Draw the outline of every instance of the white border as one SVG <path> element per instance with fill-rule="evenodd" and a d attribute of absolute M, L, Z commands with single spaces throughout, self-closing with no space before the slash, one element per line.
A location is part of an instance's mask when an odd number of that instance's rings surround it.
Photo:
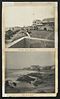
<path fill-rule="evenodd" d="M 55 26 L 56 28 L 57 27 L 56 29 L 55 27 L 55 44 L 55 48 L 40 48 L 42 49 L 38 48 L 25 48 L 27 49 L 23 48 L 12 48 L 8 49 L 10 48 L 5 48 L 5 44 L 4 41 L 5 43 L 4 32 L 4 17 L 3 19 L 4 15 L 4 11 L 2 8 L 2 97 L 47 97 L 45 96 L 50 97 L 56 97 L 57 93 L 58 93 L 58 20 L 57 22 L 58 18 L 57 15 L 58 17 L 58 2 L 55 2 L 56 6 L 55 13 L 56 18 L 55 19 Z M 43 93 L 37 94 L 39 93 L 35 94 L 37 93 L 24 93 L 20 94 L 22 93 L 17 94 L 19 93 L 11 94 L 6 94 L 5 91 L 5 81 L 4 83 L 5 79 L 5 51 L 10 51 L 8 52 L 13 51 L 21 51 L 19 52 L 24 51 L 55 51 L 55 56 L 56 54 L 55 59 L 55 93 Z M 2 1 L 3 8 L 4 6 L 4 4 L 8 4 L 8 3 L 8 2 L 3 2 Z M 12 6 L 16 3 L 12 2 L 12 4 L 10 1 L 9 4 L 9 5 L 13 5 Z M 31 4 L 33 5 L 33 1 L 32 3 L 30 1 L 30 5 Z M 48 2 L 43 2 L 46 3 L 50 3 Z M 23 4 L 22 1 L 21 3 Z M 29 2 L 26 3 L 28 4 Z M 53 1 L 52 3 L 54 3 Z M 18 2 L 17 3 L 18 5 Z M 36 2 L 35 3 L 36 5 Z"/>

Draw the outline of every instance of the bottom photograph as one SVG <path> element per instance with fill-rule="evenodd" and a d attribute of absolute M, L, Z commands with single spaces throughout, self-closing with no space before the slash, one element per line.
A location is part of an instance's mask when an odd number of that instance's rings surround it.
<path fill-rule="evenodd" d="M 5 93 L 55 93 L 55 55 L 54 51 L 31 51 L 33 52 L 29 51 L 25 52 L 26 51 L 21 52 L 21 51 L 18 52 L 14 51 L 10 51 L 12 52 L 7 51 L 5 54 Z"/>

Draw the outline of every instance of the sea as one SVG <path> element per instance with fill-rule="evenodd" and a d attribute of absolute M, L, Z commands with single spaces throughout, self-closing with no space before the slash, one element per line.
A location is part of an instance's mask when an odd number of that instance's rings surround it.
<path fill-rule="evenodd" d="M 35 72 L 36 74 L 37 71 L 30 70 L 26 70 L 16 69 L 8 69 L 6 72 L 6 77 L 5 75 L 6 79 L 12 80 L 16 80 L 19 76 L 28 74 L 29 73 L 34 73 Z"/>
<path fill-rule="evenodd" d="M 54 78 L 54 71 L 53 74 L 49 76 L 49 72 L 45 73 L 48 74 L 43 76 L 47 79 L 43 79 L 43 82 L 41 83 L 37 82 L 35 83 L 40 84 L 38 86 L 34 86 L 34 89 L 33 86 L 31 90 L 31 88 L 27 88 L 27 87 L 21 89 L 21 87 L 18 91 L 18 89 L 15 89 L 9 88 L 7 85 L 6 89 L 6 93 L 9 93 L 14 92 L 12 93 L 17 92 L 15 93 L 24 92 L 36 92 L 41 93 L 39 92 L 43 93 L 42 92 L 46 93 L 50 92 L 48 93 L 54 93 L 55 91 L 55 84 L 54 80 L 55 76 Z M 38 71 L 31 70 L 27 70 L 23 69 L 25 70 L 19 69 L 7 69 L 5 77 L 6 77 L 6 80 L 9 80 L 16 81 L 18 77 L 19 78 L 21 75 L 25 75 L 29 73 L 35 73 Z M 22 83 L 20 83 L 20 86 L 22 86 Z M 27 85 L 27 83 L 24 85 L 28 86 L 30 85 Z M 32 86 L 31 83 L 30 86 Z M 44 75 L 44 70 L 43 73 Z M 50 70 L 50 72 L 51 72 L 51 71 Z"/>

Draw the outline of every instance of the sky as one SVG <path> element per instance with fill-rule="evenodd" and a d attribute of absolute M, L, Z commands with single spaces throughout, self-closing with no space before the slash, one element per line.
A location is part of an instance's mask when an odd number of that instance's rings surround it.
<path fill-rule="evenodd" d="M 47 66 L 54 65 L 54 60 L 55 60 L 54 56 L 54 52 L 48 52 L 50 51 L 44 52 L 40 51 L 42 52 L 38 51 L 37 52 L 33 51 L 35 52 L 30 52 L 26 51 L 28 52 L 6 52 L 6 57 L 5 64 L 6 62 L 6 67 L 10 69 L 16 69 L 17 67 L 17 69 L 31 66 L 32 65 L 37 65 L 44 66 L 49 65 Z"/>
<path fill-rule="evenodd" d="M 46 3 L 42 4 L 44 3 L 40 3 L 40 6 L 38 3 L 36 4 L 37 6 L 32 5 L 34 4 L 30 5 L 32 4 L 29 5 L 29 2 L 26 7 L 24 3 L 24 5 L 19 4 L 21 5 L 16 4 L 18 5 L 13 5 L 13 3 L 9 5 L 8 2 L 6 6 L 6 2 L 4 6 L 6 7 L 3 7 L 3 11 L 4 13 L 3 18 L 4 16 L 5 27 L 9 27 L 20 26 L 27 26 L 32 25 L 33 20 L 40 19 L 41 20 L 45 18 L 52 18 L 50 17 L 54 18 L 55 16 L 54 10 L 54 6 L 53 3 L 49 4 L 50 3 L 44 4 Z"/>

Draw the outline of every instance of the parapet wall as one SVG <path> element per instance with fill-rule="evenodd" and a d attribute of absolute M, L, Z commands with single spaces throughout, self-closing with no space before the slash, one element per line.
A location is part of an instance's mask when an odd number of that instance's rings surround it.
<path fill-rule="evenodd" d="M 15 41 L 15 45 L 14 43 L 11 47 L 10 45 L 10 48 L 54 48 L 54 42 L 52 41 L 41 40 L 37 39 L 29 38 L 25 38 L 21 40 L 16 43 Z"/>

